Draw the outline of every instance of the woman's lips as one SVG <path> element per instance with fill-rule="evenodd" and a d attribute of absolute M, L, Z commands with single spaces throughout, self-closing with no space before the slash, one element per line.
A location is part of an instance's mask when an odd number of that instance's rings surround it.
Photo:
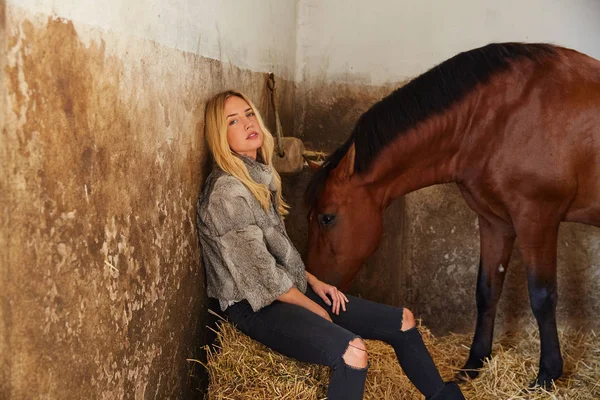
<path fill-rule="evenodd" d="M 247 136 L 246 140 L 250 140 L 258 138 L 259 136 L 257 132 L 252 132 Z"/>

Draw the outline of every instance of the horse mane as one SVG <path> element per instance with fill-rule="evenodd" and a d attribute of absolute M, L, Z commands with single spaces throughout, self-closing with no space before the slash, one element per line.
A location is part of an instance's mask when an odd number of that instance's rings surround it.
<path fill-rule="evenodd" d="M 397 89 L 374 105 L 360 116 L 348 140 L 328 157 L 310 181 L 305 194 L 305 200 L 308 206 L 314 206 L 331 171 L 335 169 L 352 144 L 355 143 L 355 156 L 354 167 L 355 173 L 361 173 L 367 170 L 379 152 L 395 138 L 415 127 L 418 123 L 443 112 L 462 99 L 478 85 L 487 83 L 492 76 L 509 68 L 514 63 L 526 58 L 537 63 L 557 54 L 557 47 L 548 44 L 494 43 L 483 47 L 460 53 L 436 66 Z"/>

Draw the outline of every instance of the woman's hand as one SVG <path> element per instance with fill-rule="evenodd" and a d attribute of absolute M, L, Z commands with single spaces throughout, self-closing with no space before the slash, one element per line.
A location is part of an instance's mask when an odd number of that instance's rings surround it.
<path fill-rule="evenodd" d="M 349 302 L 345 295 L 334 286 L 330 285 L 315 278 L 309 282 L 313 290 L 328 306 L 332 306 L 332 312 L 339 316 L 340 306 L 343 311 L 346 311 L 346 303 Z"/>
<path fill-rule="evenodd" d="M 332 322 L 331 318 L 328 312 L 322 307 L 317 303 L 298 290 L 296 287 L 291 287 L 289 291 L 280 295 L 277 299 L 282 302 L 297 305 L 302 307 L 314 313 L 331 322 Z"/>

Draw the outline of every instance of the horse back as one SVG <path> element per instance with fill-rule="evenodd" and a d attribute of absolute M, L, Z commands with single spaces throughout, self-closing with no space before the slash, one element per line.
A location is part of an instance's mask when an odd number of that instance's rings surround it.
<path fill-rule="evenodd" d="M 600 226 L 600 61 L 569 49 L 558 48 L 557 56 L 540 63 L 525 62 L 496 77 L 476 94 L 474 120 L 479 120 L 466 135 L 473 135 L 463 154 L 463 173 L 459 180 L 486 205 L 492 205 L 506 220 L 516 204 L 526 201 L 555 205 L 560 212 L 562 219 Z"/>

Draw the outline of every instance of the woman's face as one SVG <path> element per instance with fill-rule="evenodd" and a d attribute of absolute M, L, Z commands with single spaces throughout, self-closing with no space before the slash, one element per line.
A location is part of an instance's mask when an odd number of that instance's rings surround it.
<path fill-rule="evenodd" d="M 254 111 L 246 101 L 239 97 L 235 96 L 230 96 L 225 102 L 224 108 L 227 124 L 227 139 L 231 150 L 239 154 L 248 156 L 256 160 L 257 150 L 261 147 L 263 140 L 263 134 L 256 118 Z"/>

